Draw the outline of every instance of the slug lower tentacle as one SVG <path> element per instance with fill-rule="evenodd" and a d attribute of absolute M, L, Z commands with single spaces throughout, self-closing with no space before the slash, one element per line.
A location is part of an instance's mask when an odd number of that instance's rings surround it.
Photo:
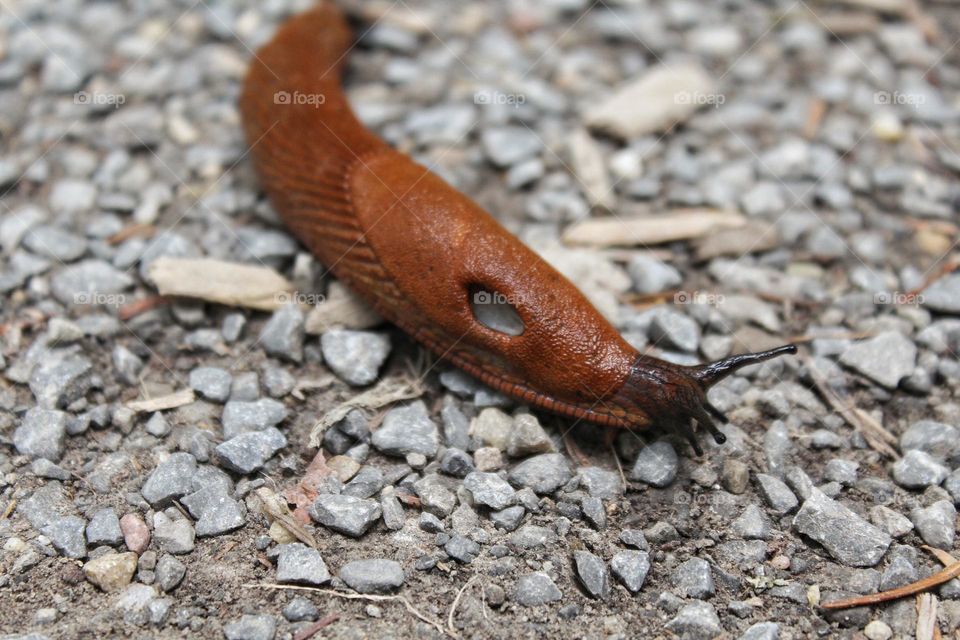
<path fill-rule="evenodd" d="M 284 23 L 272 41 L 257 51 L 245 80 L 240 101 L 242 119 L 254 164 L 266 193 L 283 221 L 329 270 L 369 302 L 383 316 L 435 353 L 496 389 L 534 407 L 607 426 L 637 429 L 656 423 L 677 429 L 700 452 L 690 425 L 694 421 L 723 441 L 713 421 L 724 419 L 705 399 L 708 388 L 736 368 L 796 350 L 793 346 L 733 357 L 697 368 L 676 365 L 637 353 L 586 299 L 576 287 L 502 227 L 494 218 L 429 170 L 391 148 L 365 128 L 353 114 L 340 85 L 340 75 L 353 38 L 339 11 L 327 2 Z M 482 305 L 499 305 L 507 321 L 490 320 L 496 310 Z"/>

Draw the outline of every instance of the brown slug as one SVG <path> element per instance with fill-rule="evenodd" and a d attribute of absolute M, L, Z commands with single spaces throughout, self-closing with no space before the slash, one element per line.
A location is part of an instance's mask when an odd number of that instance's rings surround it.
<path fill-rule="evenodd" d="M 280 218 L 329 270 L 372 305 L 379 313 L 433 352 L 491 387 L 533 407 L 607 426 L 637 430 L 655 424 L 679 431 L 700 455 L 691 425 L 695 421 L 721 444 L 725 439 L 713 421 L 725 419 L 705 397 L 710 386 L 741 367 L 797 350 L 792 344 L 759 353 L 737 355 L 703 366 L 681 366 L 644 355 L 629 345 L 573 284 L 507 231 L 493 217 L 433 173 L 380 140 L 356 119 L 341 88 L 340 78 L 353 37 L 337 7 L 326 2 L 285 22 L 273 39 L 254 55 L 239 101 L 244 129 L 260 181 Z M 504 321 L 487 321 L 486 301 L 496 301 Z"/>

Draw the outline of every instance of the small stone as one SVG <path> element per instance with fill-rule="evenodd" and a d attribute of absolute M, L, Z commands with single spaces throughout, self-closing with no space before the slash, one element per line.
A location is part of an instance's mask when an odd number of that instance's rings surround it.
<path fill-rule="evenodd" d="M 664 308 L 653 311 L 647 333 L 654 344 L 661 344 L 666 347 L 690 353 L 696 352 L 699 344 L 700 336 L 699 326 L 693 319 L 686 315 L 671 309 Z"/>
<path fill-rule="evenodd" d="M 201 397 L 217 402 L 225 402 L 230 396 L 232 384 L 232 375 L 227 371 L 218 367 L 200 367 L 190 371 L 189 384 Z"/>
<path fill-rule="evenodd" d="M 599 498 L 591 497 L 584 497 L 581 502 L 581 509 L 584 516 L 591 525 L 599 530 L 605 529 L 607 524 L 606 512 L 604 508 L 603 503 Z"/>
<path fill-rule="evenodd" d="M 843 564 L 856 567 L 870 567 L 876 565 L 883 556 L 892 541 L 889 535 L 866 522 L 843 505 L 829 498 L 818 490 L 814 489 L 793 519 L 793 525 L 800 533 L 809 537 L 823 545 L 830 555 Z"/>
<path fill-rule="evenodd" d="M 289 413 L 285 406 L 278 400 L 264 398 L 256 401 L 242 401 L 230 400 L 224 407 L 221 419 L 223 427 L 223 435 L 225 440 L 230 440 L 236 436 L 246 432 L 262 430 L 275 426 L 287 418 Z"/>
<path fill-rule="evenodd" d="M 749 486 L 749 468 L 743 461 L 732 458 L 725 458 L 721 473 L 721 485 L 728 491 L 733 494 L 738 495 L 743 494 Z"/>
<path fill-rule="evenodd" d="M 715 593 L 715 589 L 710 564 L 703 559 L 694 557 L 687 560 L 676 568 L 672 576 L 672 583 L 680 596 L 699 599 L 711 597 Z"/>
<path fill-rule="evenodd" d="M 449 556 L 462 563 L 467 564 L 471 563 L 480 552 L 480 545 L 470 539 L 458 534 L 453 534 L 443 548 Z"/>
<path fill-rule="evenodd" d="M 422 509 L 440 518 L 447 518 L 452 512 L 456 505 L 456 495 L 444 486 L 437 475 L 430 475 L 414 483 L 414 489 L 420 499 Z"/>
<path fill-rule="evenodd" d="M 759 622 L 750 627 L 740 636 L 739 640 L 778 640 L 779 636 L 779 624 L 772 622 Z"/>
<path fill-rule="evenodd" d="M 379 370 L 389 355 L 391 347 L 389 336 L 378 333 L 340 329 L 332 329 L 321 335 L 321 346 L 325 363 L 332 369 L 335 374 L 349 384 L 356 386 L 365 386 L 377 380 Z"/>
<path fill-rule="evenodd" d="M 530 457 L 514 467 L 508 475 L 509 482 L 515 486 L 531 489 L 539 495 L 552 493 L 567 483 L 573 476 L 568 460 L 563 454 L 555 453 L 549 453 Z"/>
<path fill-rule="evenodd" d="M 331 576 L 319 551 L 300 543 L 280 544 L 277 565 L 277 582 L 284 583 L 303 584 L 317 586 L 330 582 Z"/>
<path fill-rule="evenodd" d="M 261 431 L 253 431 L 241 434 L 217 446 L 214 452 L 219 463 L 232 471 L 243 474 L 247 474 L 261 468 L 274 454 L 287 445 L 287 439 L 280 431 L 273 427 L 269 427 Z"/>
<path fill-rule="evenodd" d="M 574 560 L 577 576 L 589 595 L 594 598 L 605 600 L 609 597 L 610 591 L 609 577 L 606 565 L 602 559 L 591 553 L 582 550 L 574 552 Z"/>
<path fill-rule="evenodd" d="M 510 544 L 522 549 L 535 549 L 556 542 L 558 538 L 557 534 L 552 530 L 547 528 L 531 524 L 527 524 L 522 527 L 511 535 L 509 540 Z"/>
<path fill-rule="evenodd" d="M 916 362 L 917 348 L 911 340 L 897 331 L 887 331 L 867 340 L 856 343 L 845 350 L 839 360 L 841 364 L 855 370 L 870 379 L 888 389 L 895 389 L 901 380 L 913 372 Z"/>
<path fill-rule="evenodd" d="M 405 581 L 404 573 L 400 564 L 393 560 L 377 558 L 351 561 L 341 568 L 339 576 L 348 586 L 359 593 L 367 594 L 372 593 L 387 593 L 400 587 Z"/>
<path fill-rule="evenodd" d="M 882 530 L 887 532 L 891 537 L 898 538 L 908 533 L 913 529 L 913 525 L 908 518 L 885 506 L 881 505 L 877 505 L 870 510 L 870 518 L 871 522 Z"/>
<path fill-rule="evenodd" d="M 221 330 L 221 335 L 226 342 L 231 343 L 239 339 L 246 324 L 246 318 L 242 313 L 237 312 L 227 314 L 222 321 Z"/>
<path fill-rule="evenodd" d="M 435 455 L 439 446 L 439 434 L 437 426 L 430 417 L 423 401 L 417 401 L 405 406 L 391 409 L 387 412 L 381 425 L 372 435 L 371 444 L 383 454 L 405 457 L 408 453 L 417 452 L 431 458 Z"/>
<path fill-rule="evenodd" d="M 759 491 L 770 507 L 777 513 L 782 515 L 793 511 L 799 504 L 797 498 L 784 482 L 773 476 L 766 474 L 757 474 L 756 477 Z"/>
<path fill-rule="evenodd" d="M 441 520 L 432 514 L 427 512 L 422 512 L 419 521 L 419 528 L 424 531 L 430 533 L 442 533 L 444 530 L 444 526 Z"/>
<path fill-rule="evenodd" d="M 892 467 L 891 474 L 895 482 L 902 487 L 910 489 L 921 489 L 931 486 L 938 485 L 946 479 L 950 471 L 927 453 L 918 449 L 910 449 Z"/>
<path fill-rule="evenodd" d="M 66 443 L 66 432 L 68 416 L 65 412 L 56 410 L 37 407 L 32 407 L 26 413 L 13 435 L 13 442 L 19 454 L 37 458 L 44 458 L 54 462 L 58 461 L 62 457 Z"/>
<path fill-rule="evenodd" d="M 543 143 L 539 136 L 526 126 L 504 126 L 484 129 L 481 136 L 481 145 L 486 155 L 494 165 L 502 168 L 517 164 L 539 153 L 543 147 Z"/>
<path fill-rule="evenodd" d="M 286 396 L 292 392 L 296 386 L 296 378 L 289 372 L 285 369 L 278 367 L 265 367 L 263 370 L 262 382 L 264 389 L 271 398 L 281 398 Z"/>
<path fill-rule="evenodd" d="M 155 571 L 156 575 L 156 584 L 163 592 L 168 593 L 177 587 L 182 581 L 185 576 L 186 571 L 186 567 L 180 560 L 173 556 L 168 554 L 164 554 L 158 560 Z"/>
<path fill-rule="evenodd" d="M 498 408 L 489 407 L 482 410 L 479 414 L 470 424 L 470 434 L 481 446 L 492 447 L 502 451 L 508 448 L 512 435 L 514 421 L 511 417 Z"/>
<path fill-rule="evenodd" d="M 534 454 L 555 452 L 553 444 L 535 416 L 528 414 L 520 414 L 513 420 L 513 428 L 510 434 L 507 448 L 507 452 L 510 457 L 522 457 Z"/>
<path fill-rule="evenodd" d="M 320 494 L 309 510 L 309 515 L 316 521 L 331 529 L 352 537 L 361 537 L 381 516 L 380 506 L 375 500 L 357 498 L 350 496 L 331 494 Z"/>
<path fill-rule="evenodd" d="M 498 511 L 491 512 L 490 517 L 491 521 L 496 527 L 505 531 L 514 531 L 519 525 L 525 515 L 526 511 L 523 506 L 517 505 Z"/>
<path fill-rule="evenodd" d="M 560 600 L 562 596 L 561 592 L 551 578 L 544 572 L 534 572 L 521 576 L 517 581 L 511 599 L 524 606 L 537 606 Z"/>
<path fill-rule="evenodd" d="M 223 626 L 223 632 L 226 640 L 274 640 L 276 632 L 276 621 L 274 617 L 269 615 L 255 615 L 245 614 L 240 618 Z"/>
<path fill-rule="evenodd" d="M 121 305 L 124 298 L 123 291 L 133 286 L 134 280 L 130 275 L 115 268 L 103 260 L 91 259 L 71 264 L 55 273 L 50 282 L 51 290 L 55 298 L 63 304 L 71 306 L 89 305 L 100 300 L 114 300 Z"/>
<path fill-rule="evenodd" d="M 893 635 L 893 630 L 885 622 L 878 620 L 873 620 L 864 627 L 864 635 L 870 640 L 889 640 Z"/>
<path fill-rule="evenodd" d="M 183 497 L 181 501 L 196 520 L 196 535 L 202 537 L 220 535 L 237 529 L 245 525 L 245 511 L 240 502 L 236 501 L 229 495 L 230 489 L 221 485 L 211 484 Z"/>
<path fill-rule="evenodd" d="M 301 362 L 303 358 L 304 324 L 304 315 L 297 304 L 288 304 L 275 311 L 260 332 L 258 342 L 268 355 L 297 363 Z"/>
<path fill-rule="evenodd" d="M 719 620 L 714 607 L 705 602 L 695 601 L 683 606 L 674 618 L 667 623 L 666 628 L 682 637 L 699 638 L 712 638 L 718 636 L 722 631 Z"/>
<path fill-rule="evenodd" d="M 619 538 L 622 543 L 640 550 L 648 551 L 649 547 L 648 543 L 643 533 L 639 530 L 625 529 L 620 532 Z"/>
<path fill-rule="evenodd" d="M 926 544 L 944 550 L 952 549 L 955 537 L 956 508 L 949 500 L 940 500 L 928 507 L 911 510 L 910 518 L 916 528 L 917 532 Z"/>
<path fill-rule="evenodd" d="M 897 555 L 892 558 L 882 574 L 879 587 L 880 591 L 885 591 L 897 588 L 916 581 L 918 577 L 916 569 L 907 557 L 901 555 Z"/>
<path fill-rule="evenodd" d="M 476 471 L 468 474 L 464 480 L 463 486 L 471 493 L 474 501 L 495 510 L 502 510 L 514 504 L 516 500 L 516 492 L 510 484 L 498 475 L 493 473 Z"/>
<path fill-rule="evenodd" d="M 378 493 L 383 487 L 385 482 L 383 473 L 378 468 L 368 465 L 362 467 L 344 487 L 341 493 L 345 495 L 361 498 L 368 498 Z"/>
<path fill-rule="evenodd" d="M 185 452 L 177 452 L 170 455 L 159 463 L 147 479 L 140 492 L 149 504 L 155 508 L 167 506 L 175 499 L 179 498 L 192 491 L 193 479 L 196 472 L 196 460 L 193 455 Z"/>
<path fill-rule="evenodd" d="M 417 452 L 413 452 L 406 455 L 406 464 L 415 470 L 420 470 L 424 468 L 428 462 L 426 456 Z"/>
<path fill-rule="evenodd" d="M 160 438 L 164 437 L 170 433 L 171 427 L 161 412 L 157 412 L 152 414 L 145 426 L 145 430 L 151 435 Z"/>
<path fill-rule="evenodd" d="M 923 290 L 923 306 L 931 310 L 943 313 L 956 315 L 960 314 L 960 275 L 952 274 L 935 280 L 930 286 Z"/>
<path fill-rule="evenodd" d="M 88 545 L 94 546 L 105 545 L 115 546 L 120 544 L 123 540 L 123 535 L 120 526 L 120 521 L 114 509 L 110 508 L 106 508 L 96 511 L 87 524 L 85 532 Z"/>
<path fill-rule="evenodd" d="M 637 593 L 642 587 L 650 567 L 648 552 L 642 551 L 624 550 L 615 554 L 611 561 L 611 569 L 614 575 L 631 593 Z"/>
<path fill-rule="evenodd" d="M 960 461 L 960 432 L 953 426 L 943 423 L 927 420 L 914 422 L 900 437 L 900 447 L 903 452 L 916 449 L 926 452 L 941 462 L 946 462 L 952 465 Z"/>
<path fill-rule="evenodd" d="M 195 544 L 195 532 L 193 527 L 187 519 L 181 519 L 173 520 L 163 512 L 156 512 L 153 517 L 154 527 L 153 536 L 159 548 L 163 551 L 174 554 L 184 554 L 193 551 Z"/>
<path fill-rule="evenodd" d="M 473 459 L 476 469 L 479 471 L 487 472 L 499 470 L 504 466 L 504 460 L 501 451 L 494 447 L 480 447 L 474 453 Z"/>
<path fill-rule="evenodd" d="M 124 542 L 128 549 L 138 554 L 143 553 L 149 545 L 151 537 L 150 531 L 141 517 L 134 513 L 127 513 L 120 520 L 120 527 L 124 537 Z"/>
<path fill-rule="evenodd" d="M 313 621 L 319 619 L 319 610 L 310 600 L 304 597 L 298 596 L 290 601 L 282 610 L 282 614 L 287 621 L 294 622 Z"/>
<path fill-rule="evenodd" d="M 679 271 L 673 267 L 653 257 L 641 254 L 632 256 L 628 264 L 627 269 L 633 283 L 634 290 L 638 293 L 645 295 L 657 293 L 679 287 L 683 280 Z"/>
<path fill-rule="evenodd" d="M 49 352 L 33 367 L 29 377 L 29 386 L 39 406 L 46 409 L 54 409 L 67 406 L 85 396 L 92 385 L 92 372 L 93 366 L 90 360 L 80 355 L 72 353 L 64 355 Z"/>
<path fill-rule="evenodd" d="M 75 516 L 64 516 L 52 519 L 49 524 L 41 528 L 41 532 L 49 538 L 55 549 L 67 558 L 82 558 L 87 555 L 85 533 L 86 522 L 82 518 Z"/>
<path fill-rule="evenodd" d="M 131 581 L 137 568 L 137 555 L 131 551 L 123 553 L 111 553 L 100 556 L 85 563 L 83 567 L 83 573 L 90 582 L 105 592 L 118 592 L 123 590 Z"/>
<path fill-rule="evenodd" d="M 823 476 L 825 480 L 838 483 L 844 486 L 852 486 L 856 483 L 859 464 L 853 461 L 836 458 L 830 460 L 825 467 Z"/>
<path fill-rule="evenodd" d="M 474 470 L 474 465 L 472 457 L 464 451 L 460 449 L 450 447 L 445 450 L 440 462 L 440 468 L 442 472 L 454 477 L 463 478 Z"/>
<path fill-rule="evenodd" d="M 751 504 L 746 507 L 741 515 L 732 524 L 732 528 L 735 533 L 744 539 L 751 539 L 768 540 L 772 537 L 771 526 L 769 522 L 760 509 L 755 505 Z"/>
<path fill-rule="evenodd" d="M 134 353 L 122 345 L 118 345 L 114 349 L 111 354 L 113 365 L 118 379 L 125 384 L 130 386 L 138 384 L 139 376 L 144 366 L 143 361 Z"/>
<path fill-rule="evenodd" d="M 623 494 L 624 488 L 619 473 L 598 467 L 580 467 L 577 471 L 577 477 L 582 488 L 586 489 L 590 496 L 604 500 L 614 500 Z"/>
<path fill-rule="evenodd" d="M 678 457 L 672 445 L 665 441 L 659 441 L 643 448 L 637 458 L 629 476 L 631 480 L 639 480 L 656 487 L 664 487 L 673 482 L 676 477 L 678 469 Z"/>
<path fill-rule="evenodd" d="M 403 508 L 398 498 L 392 492 L 388 493 L 385 489 L 380 498 L 383 521 L 387 529 L 393 531 L 397 531 L 403 528 L 405 523 L 405 517 Z"/>

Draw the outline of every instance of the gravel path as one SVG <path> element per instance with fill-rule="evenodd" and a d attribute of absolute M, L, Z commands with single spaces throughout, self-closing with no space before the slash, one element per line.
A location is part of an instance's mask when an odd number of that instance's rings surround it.
<path fill-rule="evenodd" d="M 921 544 L 957 554 L 955 505 L 960 501 L 960 215 L 960 16 L 952 4 L 885 0 L 741 2 L 544 0 L 540 2 L 343 1 L 363 37 L 350 55 L 348 89 L 357 112 L 372 129 L 470 195 L 575 282 L 635 346 L 678 363 L 696 363 L 798 339 L 802 354 L 748 369 L 712 390 L 710 400 L 731 418 L 727 443 L 696 457 L 686 444 L 657 431 L 620 435 L 612 452 L 596 428 L 530 412 L 422 353 L 408 338 L 359 311 L 338 317 L 350 298 L 282 227 L 260 194 L 246 154 L 235 101 L 248 58 L 303 1 L 100 3 L 1 0 L 0 39 L 0 638 L 151 637 L 287 639 L 321 621 L 317 637 L 683 637 L 694 638 L 915 637 L 919 623 L 915 599 L 837 612 L 815 608 L 821 602 L 898 587 L 941 567 Z M 184 257 L 248 264 L 293 291 L 243 307 L 157 297 L 157 277 Z M 342 411 L 321 436 L 326 462 L 315 461 L 310 431 L 329 411 L 370 388 L 408 396 L 379 409 Z M 936 622 L 945 635 L 960 630 L 960 580 L 932 591 Z M 583 448 L 589 465 L 577 466 L 563 439 Z M 424 377 L 417 389 L 400 388 L 412 375 Z M 283 491 L 301 507 L 287 514 Z"/>

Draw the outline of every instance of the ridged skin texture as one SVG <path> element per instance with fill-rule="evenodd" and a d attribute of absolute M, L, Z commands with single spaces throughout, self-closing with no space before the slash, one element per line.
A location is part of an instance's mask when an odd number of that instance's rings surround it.
<path fill-rule="evenodd" d="M 253 58 L 243 89 L 240 105 L 245 132 L 261 183 L 282 220 L 328 269 L 369 302 L 383 316 L 434 352 L 491 386 L 530 405 L 604 425 L 635 428 L 657 421 L 696 418 L 688 411 L 674 411 L 670 402 L 678 395 L 692 395 L 691 403 L 705 402 L 705 388 L 694 380 L 694 370 L 639 355 L 587 300 L 575 286 L 502 227 L 493 217 L 429 170 L 387 146 L 357 121 L 340 87 L 340 75 L 353 38 L 339 11 L 328 2 L 289 20 Z M 478 289 L 501 293 L 514 305 L 524 324 L 523 334 L 514 337 L 491 329 L 475 320 L 469 297 Z"/>

